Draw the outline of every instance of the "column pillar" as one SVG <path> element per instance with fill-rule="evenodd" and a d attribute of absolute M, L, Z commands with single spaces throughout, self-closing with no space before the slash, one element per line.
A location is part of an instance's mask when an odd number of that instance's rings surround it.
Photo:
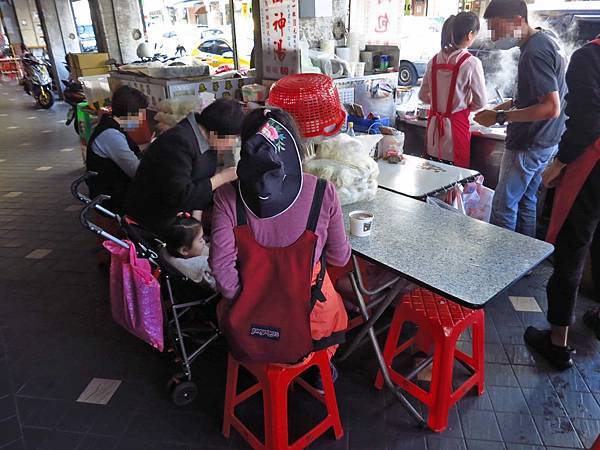
<path fill-rule="evenodd" d="M 13 5 L 6 0 L 0 0 L 0 13 L 4 27 L 4 29 L 10 43 L 11 44 L 22 44 L 22 38 L 18 22 Z"/>
<path fill-rule="evenodd" d="M 40 15 L 42 26 L 44 30 L 46 39 L 46 44 L 53 67 L 53 74 L 59 94 L 62 96 L 62 84 L 60 80 L 69 78 L 69 74 L 64 65 L 67 53 L 76 53 L 80 52 L 80 46 L 73 14 L 69 0 L 36 0 L 38 11 Z"/>
<path fill-rule="evenodd" d="M 143 25 L 139 2 L 134 0 L 89 0 L 90 9 L 99 51 L 106 52 L 119 63 L 128 63 L 138 59 L 136 51 L 139 44 L 143 42 Z"/>

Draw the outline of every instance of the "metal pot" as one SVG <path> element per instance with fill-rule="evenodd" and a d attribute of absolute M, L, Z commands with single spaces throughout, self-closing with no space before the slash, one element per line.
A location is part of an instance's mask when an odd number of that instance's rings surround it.
<path fill-rule="evenodd" d="M 417 118 L 419 119 L 426 120 L 428 117 L 430 109 L 430 105 L 422 105 L 417 107 Z"/>

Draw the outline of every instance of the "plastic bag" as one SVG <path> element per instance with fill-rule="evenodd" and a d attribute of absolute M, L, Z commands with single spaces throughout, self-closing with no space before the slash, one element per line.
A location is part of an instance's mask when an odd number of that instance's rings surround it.
<path fill-rule="evenodd" d="M 204 92 L 196 96 L 180 96 L 163 100 L 157 105 L 158 112 L 154 118 L 157 123 L 157 127 L 161 133 L 174 126 L 183 119 L 191 112 L 200 112 L 215 100 L 215 94 Z"/>
<path fill-rule="evenodd" d="M 369 172 L 378 171 L 377 163 L 369 156 L 370 151 L 381 139 L 382 135 L 368 135 L 357 137 L 352 137 L 346 134 L 340 134 L 332 138 L 323 140 L 319 145 L 316 153 L 316 157 L 322 159 L 330 159 L 361 167 L 365 169 Z"/>
<path fill-rule="evenodd" d="M 478 176 L 475 182 L 467 184 L 463 189 L 462 200 L 464 206 L 465 214 L 473 218 L 489 223 L 491 215 L 492 205 L 494 194 L 494 190 L 487 187 L 483 186 L 483 176 Z"/>
<path fill-rule="evenodd" d="M 110 241 L 106 241 L 102 244 L 111 254 L 110 277 L 110 296 L 112 317 L 117 323 L 134 335 L 161 351 L 164 349 L 163 316 L 159 281 L 152 274 L 149 261 L 142 258 L 138 259 L 134 245 L 126 240 L 130 247 L 126 249 Z"/>
<path fill-rule="evenodd" d="M 453 212 L 458 213 L 460 213 L 460 211 L 451 205 L 436 197 L 427 197 L 426 202 L 427 203 L 434 206 Z"/>
<path fill-rule="evenodd" d="M 492 189 L 483 186 L 483 176 L 479 176 L 475 181 L 464 186 L 457 185 L 446 194 L 445 202 L 460 212 L 470 217 L 489 223 L 491 212 L 494 193 Z"/>
<path fill-rule="evenodd" d="M 377 148 L 377 157 L 382 158 L 386 156 L 388 152 L 395 152 L 399 155 L 403 154 L 404 148 L 404 133 L 398 131 L 391 135 L 384 135 L 380 142 L 378 143 Z"/>
<path fill-rule="evenodd" d="M 365 200 L 373 200 L 377 191 L 377 178 L 379 174 L 378 164 L 369 156 L 369 151 L 381 137 L 375 136 L 363 136 L 371 139 L 359 139 L 343 134 L 330 139 L 326 139 L 320 143 L 314 158 L 305 160 L 303 167 L 306 172 L 330 181 L 335 185 L 341 204 L 345 205 Z"/>
<path fill-rule="evenodd" d="M 463 200 L 463 187 L 460 185 L 456 185 L 448 191 L 446 195 L 445 202 L 461 213 L 466 215 L 466 209 L 465 211 Z"/>

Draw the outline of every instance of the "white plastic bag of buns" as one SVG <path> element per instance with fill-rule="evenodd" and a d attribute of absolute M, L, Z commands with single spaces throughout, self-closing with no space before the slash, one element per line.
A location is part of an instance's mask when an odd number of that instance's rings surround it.
<path fill-rule="evenodd" d="M 213 93 L 203 92 L 198 95 L 190 96 L 180 96 L 163 100 L 157 105 L 158 112 L 155 116 L 159 133 L 162 133 L 175 125 L 186 117 L 191 112 L 200 112 L 208 105 L 215 101 L 215 96 Z"/>

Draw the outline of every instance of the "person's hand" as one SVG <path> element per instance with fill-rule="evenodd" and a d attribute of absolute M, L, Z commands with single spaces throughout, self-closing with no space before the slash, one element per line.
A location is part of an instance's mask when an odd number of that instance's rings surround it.
<path fill-rule="evenodd" d="M 511 99 L 497 105 L 494 109 L 496 111 L 508 110 L 512 108 L 513 106 L 513 100 Z"/>
<path fill-rule="evenodd" d="M 149 147 L 151 144 L 151 142 L 147 142 L 149 143 L 141 144 L 138 146 L 140 151 L 142 154 L 146 152 L 146 151 Z"/>
<path fill-rule="evenodd" d="M 237 172 L 237 168 L 235 167 L 229 167 L 224 169 L 218 174 L 222 176 L 224 180 L 224 184 L 234 181 L 238 179 Z"/>
<path fill-rule="evenodd" d="M 474 117 L 474 121 L 484 127 L 490 127 L 496 123 L 496 111 L 492 110 L 484 110 L 477 113 Z"/>
<path fill-rule="evenodd" d="M 230 182 L 237 180 L 236 167 L 230 167 L 224 169 L 215 175 L 211 179 L 212 189 L 215 190 L 221 186 Z"/>
<path fill-rule="evenodd" d="M 562 177 L 563 171 L 566 166 L 567 165 L 556 159 L 545 169 L 542 175 L 542 179 L 543 185 L 547 188 L 555 188 L 559 184 Z"/>

